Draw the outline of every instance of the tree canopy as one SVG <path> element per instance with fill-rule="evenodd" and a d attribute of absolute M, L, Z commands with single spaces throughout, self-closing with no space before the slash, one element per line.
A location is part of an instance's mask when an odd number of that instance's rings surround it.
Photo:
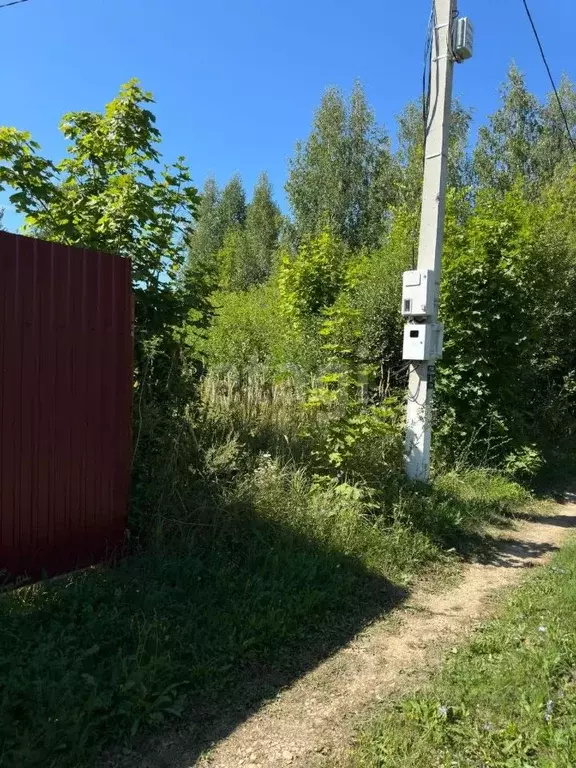
<path fill-rule="evenodd" d="M 348 103 L 338 89 L 327 89 L 315 117 L 312 132 L 306 141 L 297 144 L 294 158 L 290 162 L 286 191 L 291 205 L 298 235 L 319 233 L 327 229 L 352 247 L 377 244 L 385 229 L 388 211 L 394 199 L 394 171 L 389 140 L 385 131 L 377 125 L 372 111 L 368 106 L 362 86 L 356 82 Z"/>

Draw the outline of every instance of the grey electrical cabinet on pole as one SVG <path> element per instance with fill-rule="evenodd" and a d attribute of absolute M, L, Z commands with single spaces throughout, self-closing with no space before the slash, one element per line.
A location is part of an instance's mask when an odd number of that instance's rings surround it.
<path fill-rule="evenodd" d="M 435 378 L 435 361 L 441 357 L 444 331 L 442 324 L 438 322 L 438 309 L 445 210 L 448 140 L 451 109 L 453 70 L 454 62 L 461 62 L 471 57 L 473 52 L 473 32 L 471 23 L 465 18 L 458 18 L 457 0 L 434 0 L 430 70 L 430 101 L 426 129 L 424 174 L 417 269 L 405 273 L 403 279 L 402 314 L 407 320 L 404 333 L 403 358 L 411 362 L 407 406 L 407 423 L 405 448 L 406 474 L 411 479 L 428 482 L 430 471 L 432 400 Z"/>

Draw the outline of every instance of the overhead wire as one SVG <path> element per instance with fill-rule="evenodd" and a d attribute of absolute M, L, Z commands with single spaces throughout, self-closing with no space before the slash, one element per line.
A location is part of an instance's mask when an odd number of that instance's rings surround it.
<path fill-rule="evenodd" d="M 424 174 L 425 164 L 426 144 L 428 133 L 428 125 L 431 95 L 431 84 L 432 70 L 431 57 L 433 46 L 433 37 L 436 32 L 436 23 L 435 0 L 432 0 L 431 9 L 428 24 L 424 50 L 424 54 L 422 80 L 422 175 Z M 416 269 L 416 251 L 415 242 L 413 242 L 412 253 L 412 268 Z M 416 240 L 416 231 L 413 236 Z"/>
<path fill-rule="evenodd" d="M 524 8 L 531 26 L 535 38 L 545 67 L 557 101 L 567 132 L 568 138 L 575 153 L 576 153 L 576 143 L 572 135 L 568 119 L 555 83 L 542 43 L 533 18 L 528 5 L 527 0 L 522 0 Z"/>
<path fill-rule="evenodd" d="M 435 29 L 435 6 L 433 1 L 430 14 L 424 51 L 424 62 L 422 80 L 422 99 L 423 137 L 424 145 L 426 140 L 428 131 L 428 121 L 430 101 L 431 79 L 431 54 L 433 42 L 433 36 Z"/>
<path fill-rule="evenodd" d="M 422 82 L 423 124 L 424 126 L 424 141 L 426 140 L 428 132 L 428 123 L 431 95 L 431 55 L 433 43 L 433 38 L 437 33 L 437 29 L 436 6 L 433 0 L 428 27 L 424 52 L 424 64 Z M 448 32 L 448 43 L 451 55 L 455 59 L 457 58 L 453 47 L 453 36 L 454 22 L 458 17 L 459 13 L 457 9 L 453 9 L 450 18 Z"/>
<path fill-rule="evenodd" d="M 26 2 L 28 2 L 28 0 L 12 0 L 11 2 L 0 4 L 0 9 L 20 4 Z"/>
<path fill-rule="evenodd" d="M 453 8 L 450 16 L 448 32 L 448 44 L 450 51 L 452 57 L 454 61 L 458 61 L 458 58 L 455 52 L 454 47 L 454 23 L 459 16 L 459 12 L 457 8 Z"/>

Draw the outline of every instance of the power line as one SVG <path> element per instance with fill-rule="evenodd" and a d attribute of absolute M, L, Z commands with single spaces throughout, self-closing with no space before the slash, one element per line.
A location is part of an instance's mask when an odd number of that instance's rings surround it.
<path fill-rule="evenodd" d="M 426 160 L 426 144 L 429 126 L 428 125 L 430 111 L 431 93 L 431 83 L 432 71 L 431 56 L 434 42 L 433 38 L 436 33 L 436 21 L 435 0 L 432 0 L 430 15 L 427 30 L 424 52 L 424 62 L 422 78 L 422 178 L 424 175 Z M 416 269 L 417 260 L 415 243 L 413 241 L 412 246 L 412 268 Z M 416 229 L 413 234 L 415 240 L 418 233 Z"/>
<path fill-rule="evenodd" d="M 0 5 L 0 9 L 3 8 L 20 4 L 26 2 L 28 2 L 28 0 L 12 0 L 12 2 L 5 3 Z"/>
<path fill-rule="evenodd" d="M 430 59 L 434 44 L 437 43 L 436 12 L 435 1 L 432 0 L 432 6 L 428 26 L 424 54 L 424 64 L 422 80 L 422 98 L 423 120 L 423 135 L 425 144 L 428 133 L 428 125 L 431 97 L 431 78 L 432 74 L 431 70 L 432 66 Z M 451 13 L 448 32 L 448 43 L 450 54 L 455 61 L 456 57 L 453 47 L 453 37 L 454 23 L 460 14 L 455 8 Z"/>
<path fill-rule="evenodd" d="M 525 10 L 539 48 L 541 56 L 549 77 L 566 128 L 569 140 L 574 151 L 576 154 L 576 143 L 573 138 L 566 114 L 564 109 L 550 69 L 541 41 L 533 19 L 526 0 L 522 0 Z"/>
<path fill-rule="evenodd" d="M 428 123 L 430 100 L 431 61 L 430 60 L 433 43 L 433 36 L 435 32 L 435 7 L 433 2 L 429 19 L 424 54 L 424 63 L 422 79 L 422 107 L 423 129 L 423 141 L 425 146 L 428 130 Z"/>

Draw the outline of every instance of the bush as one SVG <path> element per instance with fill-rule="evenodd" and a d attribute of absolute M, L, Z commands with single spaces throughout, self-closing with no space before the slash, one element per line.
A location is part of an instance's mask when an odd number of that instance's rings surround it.
<path fill-rule="evenodd" d="M 360 358 L 376 370 L 378 386 L 377 390 L 380 396 L 406 384 L 405 367 L 402 358 L 403 319 L 401 315 L 402 273 L 411 267 L 412 260 L 410 226 L 406 212 L 400 209 L 396 213 L 389 235 L 383 247 L 378 250 L 362 255 L 356 262 L 355 285 L 349 296 L 350 306 L 358 312 L 358 345 Z"/>
<path fill-rule="evenodd" d="M 307 238 L 301 244 L 295 257 L 285 254 L 282 260 L 278 280 L 281 301 L 280 306 L 293 325 L 298 325 L 302 320 L 319 314 L 323 309 L 332 305 L 336 299 L 344 283 L 349 254 L 342 242 L 335 236 L 326 231 L 316 237 Z"/>
<path fill-rule="evenodd" d="M 272 282 L 241 293 L 216 293 L 213 298 L 216 315 L 203 347 L 208 369 L 212 374 L 225 376 L 232 371 L 240 380 L 256 368 L 261 371 L 267 368 L 269 381 L 290 376 L 300 378 L 314 371 L 318 365 L 317 345 L 311 342 L 313 327 L 312 323 L 304 324 L 297 331 L 279 310 L 279 296 L 277 286 Z"/>
<path fill-rule="evenodd" d="M 443 449 L 453 463 L 465 447 L 470 461 L 489 460 L 512 467 L 514 455 L 528 458 L 531 450 L 551 451 L 555 444 L 568 442 L 575 431 L 575 390 L 569 386 L 576 366 L 576 339 L 573 335 L 573 296 L 576 289 L 576 257 L 567 228 L 566 189 L 576 185 L 576 177 L 558 182 L 564 191 L 561 204 L 557 189 L 544 190 L 542 198 L 533 200 L 520 182 L 503 196 L 492 190 L 483 190 L 465 221 L 459 214 L 459 200 L 453 195 L 449 207 L 440 313 L 447 327 L 444 357 L 438 368 L 438 419 Z M 531 460 L 529 468 L 526 463 L 518 469 L 535 472 L 538 462 Z"/>

